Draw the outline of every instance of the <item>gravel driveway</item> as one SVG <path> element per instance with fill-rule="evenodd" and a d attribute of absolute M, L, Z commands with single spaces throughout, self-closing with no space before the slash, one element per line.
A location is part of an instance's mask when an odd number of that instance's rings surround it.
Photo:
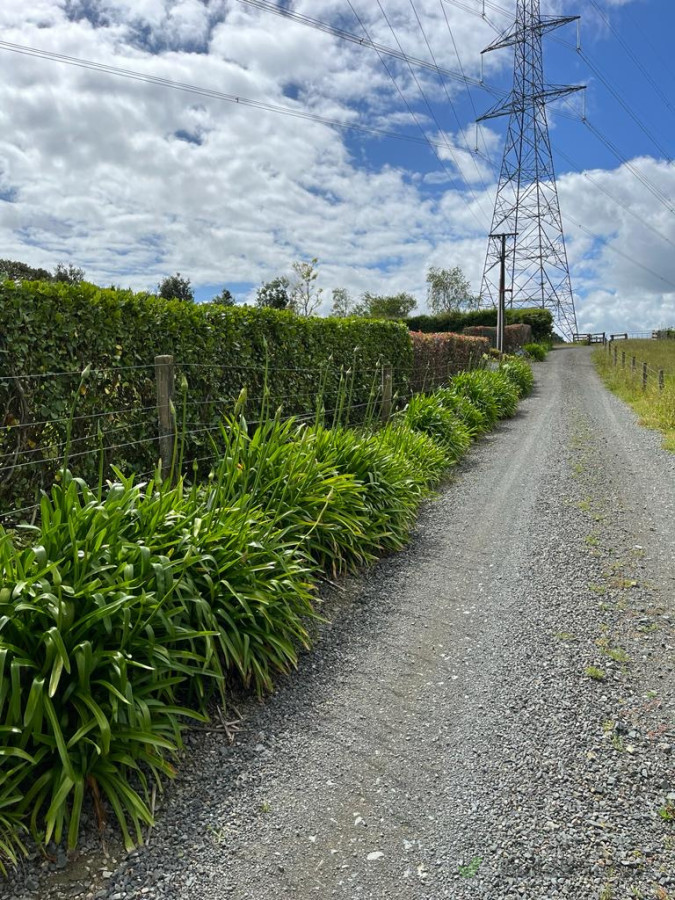
<path fill-rule="evenodd" d="M 331 623 L 322 629 L 320 644 L 264 704 L 244 703 L 242 730 L 231 747 L 224 734 L 195 734 L 192 751 L 163 803 L 146 847 L 120 863 L 87 855 L 61 873 L 39 873 L 39 881 L 0 887 L 0 896 L 170 900 L 355 898 L 490 898 L 610 900 L 675 896 L 675 805 L 673 712 L 675 708 L 675 456 L 662 450 L 658 434 L 639 428 L 632 412 L 599 384 L 586 349 L 557 349 L 537 370 L 537 388 L 516 417 L 478 444 L 436 501 L 426 505 L 409 548 L 325 596 Z M 584 673 L 594 665 L 601 681 Z"/>

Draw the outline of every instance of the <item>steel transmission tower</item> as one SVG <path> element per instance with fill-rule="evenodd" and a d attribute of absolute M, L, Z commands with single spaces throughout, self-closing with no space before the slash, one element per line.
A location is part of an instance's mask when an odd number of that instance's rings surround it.
<path fill-rule="evenodd" d="M 577 331 L 576 316 L 550 142 L 546 110 L 547 103 L 584 88 L 580 86 L 545 85 L 543 72 L 542 37 L 560 26 L 579 20 L 578 16 L 558 17 L 540 16 L 540 0 L 517 0 L 516 23 L 482 53 L 514 46 L 514 75 L 512 92 L 477 121 L 509 115 L 509 122 L 481 289 L 481 305 L 498 305 L 501 261 L 503 242 L 494 238 L 507 233 L 507 307 L 541 307 L 551 309 L 557 326 L 568 336 Z"/>

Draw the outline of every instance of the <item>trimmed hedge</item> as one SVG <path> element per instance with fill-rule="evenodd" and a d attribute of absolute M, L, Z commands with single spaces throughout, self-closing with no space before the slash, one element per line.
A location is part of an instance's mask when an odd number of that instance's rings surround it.
<path fill-rule="evenodd" d="M 485 339 L 455 334 L 426 334 L 419 332 L 411 332 L 414 350 L 414 365 L 411 385 L 414 391 L 431 390 L 444 384 L 451 375 L 480 366 L 483 354 L 489 352 L 489 341 Z"/>
<path fill-rule="evenodd" d="M 530 325 L 522 324 L 515 324 L 513 325 L 506 325 L 504 329 L 504 339 L 505 345 L 503 350 L 507 353 L 512 353 L 519 349 L 532 340 L 532 329 Z M 496 347 L 497 337 L 497 331 L 496 327 L 484 326 L 472 326 L 464 329 L 464 334 L 477 337 L 482 337 L 489 340 L 492 348 Z"/>
<path fill-rule="evenodd" d="M 463 312 L 450 312 L 437 315 L 423 315 L 411 317 L 407 319 L 408 328 L 413 332 L 418 331 L 426 333 L 451 332 L 460 333 L 467 327 L 480 326 L 491 326 L 496 327 L 497 311 L 493 308 Z M 506 324 L 529 324 L 532 328 L 532 341 L 551 341 L 553 333 L 553 316 L 549 309 L 535 308 L 511 309 L 506 310 Z"/>
<path fill-rule="evenodd" d="M 40 487 L 49 487 L 64 449 L 67 419 L 75 394 L 79 392 L 70 453 L 70 468 L 93 484 L 98 478 L 99 447 L 103 447 L 106 467 L 111 462 L 128 472 L 147 472 L 154 468 L 158 455 L 154 355 L 171 354 L 175 357 L 177 394 L 175 401 L 179 422 L 186 417 L 186 458 L 198 459 L 213 452 L 210 440 L 224 412 L 230 412 L 242 388 L 248 389 L 247 415 L 253 420 L 259 417 L 267 364 L 270 408 L 282 405 L 287 414 L 312 412 L 321 394 L 327 411 L 337 404 L 346 379 L 350 406 L 362 411 L 379 385 L 378 363 L 393 365 L 394 390 L 406 394 L 413 368 L 412 344 L 406 327 L 400 323 L 352 318 L 304 318 L 288 312 L 245 307 L 231 308 L 214 304 L 196 305 L 123 290 L 102 289 L 88 283 L 5 282 L 0 284 L 0 407 L 3 417 L 0 435 L 0 468 L 29 462 L 0 483 L 0 504 L 17 508 L 34 503 Z M 80 389 L 80 372 L 90 363 L 93 372 Z M 187 381 L 184 396 L 180 390 L 182 374 Z M 46 373 L 70 373 L 54 377 Z"/>

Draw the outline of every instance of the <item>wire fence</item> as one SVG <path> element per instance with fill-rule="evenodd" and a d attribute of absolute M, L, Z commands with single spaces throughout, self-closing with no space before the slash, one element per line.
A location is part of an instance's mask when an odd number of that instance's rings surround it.
<path fill-rule="evenodd" d="M 643 390 L 646 391 L 651 388 L 656 388 L 660 391 L 664 391 L 669 384 L 675 384 L 675 372 L 662 368 L 657 368 L 651 365 L 646 361 L 638 358 L 638 354 L 632 353 L 619 349 L 619 345 L 612 341 L 607 344 L 608 355 L 613 367 L 622 371 L 634 382 L 639 379 Z"/>
<path fill-rule="evenodd" d="M 65 467 L 92 485 L 111 475 L 113 466 L 142 480 L 169 472 L 179 441 L 183 451 L 183 474 L 204 473 L 219 455 L 221 432 L 228 417 L 240 412 L 252 429 L 274 414 L 284 421 L 294 417 L 298 422 L 355 425 L 387 419 L 413 395 L 446 384 L 450 371 L 427 370 L 412 381 L 397 377 L 389 366 L 338 368 L 329 364 L 316 368 L 256 366 L 181 364 L 166 355 L 150 364 L 69 371 L 0 375 L 0 518 L 7 522 L 36 519 L 41 495 L 59 480 Z"/>

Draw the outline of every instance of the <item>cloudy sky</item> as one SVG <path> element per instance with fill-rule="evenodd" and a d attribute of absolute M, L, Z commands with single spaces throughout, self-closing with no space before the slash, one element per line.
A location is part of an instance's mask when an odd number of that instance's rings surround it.
<path fill-rule="evenodd" d="M 492 91 L 435 73 L 266 10 L 247 0 L 1 0 L 0 17 L 0 256 L 50 268 L 62 261 L 82 266 L 91 281 L 151 290 L 163 276 L 178 271 L 191 278 L 199 299 L 208 299 L 226 285 L 244 302 L 261 282 L 290 271 L 292 261 L 317 257 L 325 298 L 336 287 L 379 293 L 411 291 L 425 309 L 425 272 L 430 265 L 461 266 L 478 292 L 507 120 L 493 120 L 476 136 L 474 120 L 509 88 L 513 61 L 510 50 L 485 55 L 483 78 Z M 546 39 L 546 77 L 553 83 L 588 83 L 585 106 L 578 97 L 550 111 L 552 141 L 581 330 L 640 330 L 675 323 L 675 171 L 669 155 L 675 133 L 675 77 L 670 44 L 675 18 L 671 0 L 542 0 L 543 13 L 583 14 L 580 54 L 573 24 Z M 471 83 L 481 80 L 480 53 L 508 23 L 515 0 L 487 0 L 464 0 L 273 0 L 297 13 L 465 75 Z M 95 63 L 93 68 L 53 60 L 52 53 Z M 100 69 L 101 64 L 141 75 L 126 78 Z M 182 91 L 159 81 L 181 82 Z M 33 47 L 44 55 L 16 51 Z"/>

